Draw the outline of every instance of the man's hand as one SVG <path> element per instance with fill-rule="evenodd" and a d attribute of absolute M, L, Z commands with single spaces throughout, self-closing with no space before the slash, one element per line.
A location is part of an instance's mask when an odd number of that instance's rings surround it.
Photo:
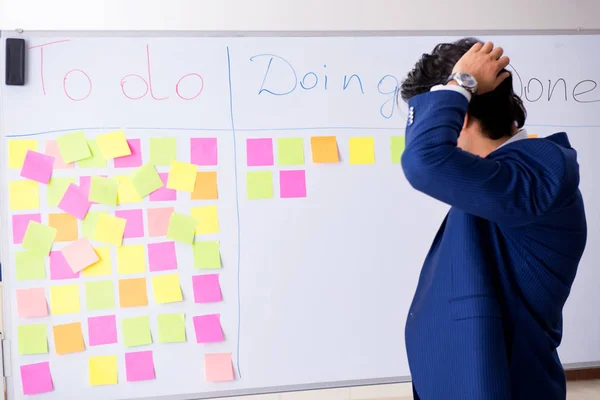
<path fill-rule="evenodd" d="M 507 72 L 501 72 L 510 62 L 509 57 L 503 56 L 503 49 L 499 47 L 494 48 L 493 43 L 488 42 L 485 44 L 477 43 L 468 51 L 462 57 L 454 67 L 453 72 L 467 73 L 473 76 L 478 82 L 478 88 L 477 93 L 482 94 L 490 92 L 497 88 L 504 80 L 511 75 Z"/>

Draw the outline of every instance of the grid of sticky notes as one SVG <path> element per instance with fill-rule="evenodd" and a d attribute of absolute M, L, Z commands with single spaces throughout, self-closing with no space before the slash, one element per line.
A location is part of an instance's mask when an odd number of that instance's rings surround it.
<path fill-rule="evenodd" d="M 90 137 L 83 132 L 72 132 L 48 140 L 16 139 L 8 141 L 9 169 L 13 170 L 9 184 L 13 251 L 13 266 L 16 279 L 21 282 L 14 294 L 19 320 L 16 339 L 19 354 L 22 390 L 27 395 L 44 393 L 54 390 L 51 359 L 39 363 L 39 355 L 63 357 L 86 351 L 88 347 L 104 346 L 106 354 L 88 356 L 88 385 L 93 386 L 118 384 L 118 365 L 125 365 L 126 382 L 160 379 L 155 370 L 152 345 L 166 346 L 191 341 L 202 345 L 225 341 L 220 315 L 212 308 L 222 301 L 218 205 L 218 138 L 128 138 L 124 129 Z M 204 359 L 205 380 L 214 382 L 234 380 L 231 353 L 207 353 Z M 184 301 L 202 304 L 201 313 L 189 315 L 159 309 L 164 305 Z M 190 265 L 181 265 L 177 256 L 178 246 L 189 246 L 194 258 Z M 184 268 L 194 271 L 190 284 L 182 284 L 178 270 Z M 48 316 L 66 315 L 73 323 L 48 323 Z M 192 205 L 187 213 L 175 208 L 178 199 L 191 201 Z M 188 148 L 189 159 L 177 160 L 178 145 Z M 136 315 L 121 316 L 117 309 L 133 309 Z M 184 298 L 182 286 L 193 288 Z M 186 325 L 194 330 L 188 336 Z"/>

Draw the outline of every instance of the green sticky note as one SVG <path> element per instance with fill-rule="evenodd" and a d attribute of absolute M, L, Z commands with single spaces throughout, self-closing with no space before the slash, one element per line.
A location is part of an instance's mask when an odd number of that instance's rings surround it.
<path fill-rule="evenodd" d="M 52 177 L 49 182 L 47 186 L 47 198 L 48 206 L 53 207 L 57 207 L 65 193 L 68 187 L 71 183 L 75 183 L 75 178 L 56 178 Z"/>
<path fill-rule="evenodd" d="M 57 142 L 62 158 L 65 163 L 70 163 L 88 158 L 92 156 L 86 139 L 83 131 L 79 131 L 57 137 Z"/>
<path fill-rule="evenodd" d="M 41 256 L 29 251 L 23 251 L 21 252 L 16 252 L 16 277 L 18 281 L 31 280 L 42 280 L 46 278 L 46 272 L 45 257 Z"/>
<path fill-rule="evenodd" d="M 171 166 L 172 161 L 176 160 L 177 146 L 175 138 L 150 138 L 150 163 L 157 166 Z"/>
<path fill-rule="evenodd" d="M 219 247 L 219 241 L 204 241 L 194 243 L 193 248 L 194 260 L 194 264 L 195 268 L 202 269 L 216 269 L 221 268 L 221 263 Z"/>
<path fill-rule="evenodd" d="M 170 217 L 168 229 L 167 233 L 167 237 L 180 242 L 188 244 L 192 244 L 194 239 L 195 232 L 198 221 L 194 218 L 190 216 L 174 212 L 173 212 Z"/>
<path fill-rule="evenodd" d="M 127 347 L 141 346 L 153 343 L 152 342 L 149 320 L 149 316 L 139 316 L 141 317 L 125 318 L 122 321 L 122 330 L 124 338 L 124 345 Z"/>
<path fill-rule="evenodd" d="M 247 172 L 246 176 L 247 180 L 246 182 L 247 188 L 247 198 L 252 200 L 253 199 L 266 199 L 273 198 L 273 193 L 272 172 L 268 171 L 262 172 Z"/>
<path fill-rule="evenodd" d="M 85 284 L 86 307 L 88 311 L 91 311 L 115 308 L 115 303 L 114 286 L 112 280 L 107 280 L 103 281 L 87 282 Z"/>
<path fill-rule="evenodd" d="M 133 172 L 130 178 L 133 186 L 140 197 L 144 197 L 155 191 L 163 186 L 163 183 L 158 173 L 155 168 L 153 164 L 145 164 Z"/>
<path fill-rule="evenodd" d="M 115 180 L 116 179 L 105 178 L 97 176 L 93 176 L 91 180 L 89 196 L 90 201 L 114 207 L 117 205 L 117 194 L 119 185 L 119 181 Z"/>
<path fill-rule="evenodd" d="M 186 340 L 185 321 L 184 314 L 158 314 L 158 343 L 170 343 L 185 342 Z"/>
<path fill-rule="evenodd" d="M 391 136 L 391 163 L 400 163 L 402 154 L 405 148 L 405 136 Z"/>
<path fill-rule="evenodd" d="M 30 221 L 24 236 L 22 244 L 23 248 L 41 256 L 48 256 L 57 233 L 57 229 L 32 221 Z"/>
<path fill-rule="evenodd" d="M 277 141 L 277 150 L 278 164 L 282 166 L 287 166 L 300 165 L 304 164 L 304 140 L 301 138 L 279 138 Z"/>
<path fill-rule="evenodd" d="M 91 211 L 86 214 L 86 216 L 82 222 L 82 235 L 89 240 L 94 240 L 95 230 L 99 215 L 102 214 L 108 215 L 107 211 Z"/>
<path fill-rule="evenodd" d="M 20 355 L 43 354 L 48 354 L 48 348 L 46 328 L 46 324 L 32 324 L 30 325 L 22 325 L 18 326 L 18 350 Z"/>
<path fill-rule="evenodd" d="M 78 167 L 85 168 L 106 168 L 106 160 L 103 156 L 97 143 L 95 139 L 87 140 L 88 147 L 91 153 L 91 157 L 82 160 L 78 162 Z"/>

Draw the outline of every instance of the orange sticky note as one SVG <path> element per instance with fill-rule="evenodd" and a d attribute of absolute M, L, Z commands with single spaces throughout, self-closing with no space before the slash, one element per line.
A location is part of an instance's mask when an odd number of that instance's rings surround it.
<path fill-rule="evenodd" d="M 133 279 L 127 279 L 119 280 L 119 299 L 121 308 L 136 307 L 147 306 L 148 302 L 146 284 L 146 278 L 135 278 Z"/>
<path fill-rule="evenodd" d="M 49 213 L 49 226 L 54 228 L 58 231 L 54 242 L 64 242 L 77 240 L 78 236 L 78 223 L 76 217 L 66 213 Z"/>
<path fill-rule="evenodd" d="M 197 172 L 194 190 L 191 195 L 191 200 L 214 200 L 218 199 L 217 178 L 217 174 L 216 170 L 211 172 Z"/>
<path fill-rule="evenodd" d="M 53 330 L 54 342 L 57 355 L 58 354 L 65 354 L 77 352 L 85 350 L 85 348 L 82 334 L 81 323 L 77 322 L 78 323 L 73 323 L 53 326 Z"/>
<path fill-rule="evenodd" d="M 215 353 L 213 354 L 205 354 L 205 368 L 206 380 L 209 382 L 220 382 L 231 381 L 234 379 L 233 366 L 231 357 L 231 353 Z"/>
<path fill-rule="evenodd" d="M 339 155 L 337 145 L 336 136 L 323 136 L 321 137 L 311 137 L 311 146 L 312 158 L 314 163 L 335 163 L 339 162 Z"/>
<path fill-rule="evenodd" d="M 528 134 L 528 138 L 538 138 L 538 134 Z"/>

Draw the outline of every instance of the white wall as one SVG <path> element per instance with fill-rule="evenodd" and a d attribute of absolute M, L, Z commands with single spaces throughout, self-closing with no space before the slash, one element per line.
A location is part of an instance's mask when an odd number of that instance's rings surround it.
<path fill-rule="evenodd" d="M 173 30 L 216 31 L 324 31 L 356 30 L 370 31 L 427 30 L 551 30 L 600 29 L 600 1 L 594 0 L 329 0 L 0 0 L 0 29 L 50 30 Z M 464 11 L 455 11 L 460 6 Z"/>

